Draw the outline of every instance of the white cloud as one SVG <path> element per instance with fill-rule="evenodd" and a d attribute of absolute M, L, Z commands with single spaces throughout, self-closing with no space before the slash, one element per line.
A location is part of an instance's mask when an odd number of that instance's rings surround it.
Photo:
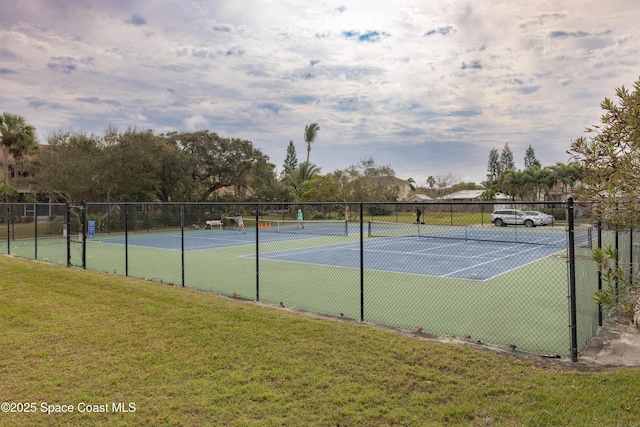
<path fill-rule="evenodd" d="M 77 3 L 69 0 L 0 3 L 0 101 L 5 110 L 24 115 L 42 135 L 61 126 L 101 133 L 108 125 L 146 127 L 159 131 L 203 129 L 252 141 L 280 166 L 290 139 L 301 153 L 305 151 L 302 137 L 305 124 L 319 122 L 321 130 L 310 157 L 325 173 L 372 156 L 377 163 L 391 165 L 400 177 L 413 177 L 420 184 L 430 175 L 452 173 L 465 180 L 484 180 L 489 150 L 510 144 L 518 167 L 530 143 L 544 165 L 568 161 L 569 141 L 600 118 L 599 103 L 606 96 L 614 96 L 616 87 L 632 85 L 639 77 L 638 26 L 640 7 L 635 0 L 492 1 L 479 3 L 467 0 L 401 1 L 391 2 L 359 0 L 310 2 L 299 0 L 204 1 L 148 0 Z"/>
<path fill-rule="evenodd" d="M 198 114 L 188 118 L 184 120 L 187 130 L 192 131 L 206 129 L 209 124 L 207 119 L 203 115 Z"/>

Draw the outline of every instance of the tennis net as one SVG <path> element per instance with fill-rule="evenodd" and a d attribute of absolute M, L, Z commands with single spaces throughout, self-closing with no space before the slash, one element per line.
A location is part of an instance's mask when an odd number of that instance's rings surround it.
<path fill-rule="evenodd" d="M 369 221 L 368 226 L 368 237 L 386 237 L 395 238 L 418 237 L 441 239 L 449 239 L 473 241 L 517 243 L 540 245 L 549 245 L 561 247 L 567 247 L 567 234 L 565 229 L 560 227 L 554 228 L 540 228 L 502 227 L 470 225 L 464 226 L 445 226 L 417 224 Z M 590 228 L 575 234 L 577 244 L 589 244 L 593 238 Z"/>
<path fill-rule="evenodd" d="M 261 219 L 257 221 L 251 218 L 244 220 L 246 229 L 255 229 L 260 233 L 289 233 L 330 236 L 335 235 L 348 235 L 348 224 L 346 220 L 307 220 L 300 222 L 296 220 L 283 220 Z"/>

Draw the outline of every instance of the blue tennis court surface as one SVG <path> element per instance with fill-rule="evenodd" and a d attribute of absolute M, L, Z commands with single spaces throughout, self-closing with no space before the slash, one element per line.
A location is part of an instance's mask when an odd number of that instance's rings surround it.
<path fill-rule="evenodd" d="M 255 244 L 256 238 L 255 231 L 248 229 L 245 233 L 234 230 L 216 230 L 186 231 L 184 237 L 184 250 L 198 250 Z M 130 233 L 126 243 L 130 246 L 145 247 L 180 251 L 182 247 L 182 237 L 179 231 L 172 233 L 153 234 L 145 233 Z M 261 231 L 260 236 L 260 242 L 263 243 L 314 238 L 302 229 L 297 234 L 295 229 L 285 233 Z M 98 243 L 124 245 L 125 237 L 110 238 L 106 236 L 87 240 Z"/>
<path fill-rule="evenodd" d="M 398 225 L 384 226 L 374 233 L 369 229 L 364 239 L 364 269 L 433 276 L 480 280 L 486 280 L 564 251 L 566 246 L 566 236 L 563 229 L 534 230 L 489 228 L 476 230 L 467 228 L 447 229 L 423 229 L 416 236 L 397 235 Z M 189 230 L 184 232 L 184 241 L 180 232 L 151 234 L 146 233 L 130 234 L 126 243 L 132 247 L 145 247 L 179 251 L 184 246 L 184 250 L 200 250 L 239 246 L 254 246 L 256 241 L 255 229 L 250 228 L 244 233 L 232 229 L 222 230 Z M 322 245 L 311 243 L 304 248 L 260 252 L 260 260 L 321 265 L 356 269 L 360 268 L 360 241 L 349 241 L 343 237 L 341 243 Z M 263 244 L 319 237 L 326 237 L 326 229 L 314 236 L 314 230 L 287 227 L 277 230 L 273 229 L 259 230 L 259 243 Z M 125 245 L 124 237 L 102 238 L 91 240 L 103 244 Z M 590 240 L 590 235 L 584 234 L 576 240 L 583 245 Z M 254 249 L 249 249 L 246 257 L 255 257 Z M 350 225 L 348 234 L 352 235 L 357 233 Z M 399 232 L 407 233 L 403 224 Z M 369 237 L 376 234 L 383 237 Z"/>
<path fill-rule="evenodd" d="M 364 269 L 371 270 L 478 280 L 486 280 L 560 252 L 558 246 L 548 245 L 536 245 L 517 243 L 466 241 L 462 240 L 413 238 L 399 239 L 368 239 L 364 243 Z M 351 268 L 360 268 L 359 241 L 341 244 L 279 251 L 260 254 L 260 260 L 266 260 L 302 263 Z"/>

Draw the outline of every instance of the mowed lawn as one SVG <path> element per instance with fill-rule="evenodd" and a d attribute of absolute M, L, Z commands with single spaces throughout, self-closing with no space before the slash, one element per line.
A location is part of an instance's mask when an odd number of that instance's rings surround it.
<path fill-rule="evenodd" d="M 3 404 L 0 419 L 1 426 L 83 425 L 214 426 L 402 426 L 440 425 L 621 426 L 637 425 L 640 412 L 640 368 L 605 372 L 580 372 L 571 368 L 546 364 L 464 346 L 442 344 L 357 323 L 320 318 L 170 286 L 107 274 L 71 269 L 0 256 L 0 400 Z"/>

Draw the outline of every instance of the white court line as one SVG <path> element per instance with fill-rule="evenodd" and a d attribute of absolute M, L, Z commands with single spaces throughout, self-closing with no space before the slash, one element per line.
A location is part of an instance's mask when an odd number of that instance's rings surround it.
<path fill-rule="evenodd" d="M 485 258 L 494 254 L 520 247 L 527 247 L 531 246 L 528 244 L 513 242 L 495 242 L 485 243 L 484 245 L 494 244 L 502 246 L 491 251 L 487 251 L 477 255 L 464 255 L 460 256 L 442 253 L 442 254 L 437 253 L 435 254 L 429 252 L 446 248 L 450 248 L 456 246 L 465 245 L 469 243 L 468 241 L 461 241 L 457 243 L 443 244 L 435 246 L 430 246 L 424 249 L 415 251 L 395 251 L 380 249 L 382 250 L 373 250 L 368 248 L 370 246 L 375 246 L 382 247 L 398 243 L 398 239 L 392 242 L 380 242 L 380 244 L 374 245 L 366 245 L 369 246 L 364 251 L 371 252 L 401 254 L 422 254 L 430 256 L 445 256 L 449 257 L 454 256 L 458 258 L 466 258 L 470 259 L 479 258 Z M 404 241 L 411 242 L 421 241 L 422 237 L 415 237 L 411 238 L 405 238 Z M 477 243 L 472 241 L 471 244 Z M 537 246 L 538 249 L 541 246 Z"/>
<path fill-rule="evenodd" d="M 353 250 L 352 245 L 347 246 L 343 244 L 337 244 L 335 245 L 327 245 L 307 248 L 287 249 L 277 251 L 261 253 L 259 258 L 268 257 L 274 255 L 277 257 L 292 255 L 305 254 L 313 253 L 331 250 L 342 249 Z M 252 254 L 249 256 L 253 256 L 256 254 Z"/>
<path fill-rule="evenodd" d="M 405 255 L 425 257 L 438 257 L 457 258 L 470 259 L 480 257 L 478 256 L 472 256 L 461 254 L 462 255 L 447 253 L 431 253 L 419 251 L 414 251 L 410 252 L 404 251 L 377 250 L 369 250 L 365 249 L 365 253 L 393 254 L 398 255 Z"/>
<path fill-rule="evenodd" d="M 294 255 L 316 253 L 322 251 L 341 249 L 345 249 L 353 251 L 359 251 L 360 247 L 358 242 L 351 242 L 347 243 L 306 248 L 290 249 L 279 251 L 265 253 L 260 255 L 263 259 L 267 260 L 282 261 L 278 258 Z M 489 264 L 526 253 L 534 250 L 538 250 L 545 245 L 532 246 L 527 244 L 515 243 L 507 247 L 498 249 L 488 254 L 495 253 L 521 246 L 530 248 L 520 251 L 498 258 L 493 258 L 488 261 L 480 263 L 442 275 L 427 275 L 433 277 L 441 277 L 446 278 L 463 271 L 474 269 L 480 266 Z M 377 250 L 372 250 L 365 247 L 365 252 L 388 253 L 411 255 L 468 259 L 476 258 L 480 256 L 470 256 L 432 253 L 408 252 Z M 538 258 L 527 263 L 518 265 L 514 268 L 505 271 L 479 281 L 483 281 L 500 276 L 506 273 L 538 261 L 543 258 Z M 367 268 L 368 271 L 395 272 L 406 274 L 423 276 L 426 274 L 420 273 L 404 272 L 392 270 L 386 270 L 371 268 Z M 283 261 L 299 264 L 315 264 L 312 262 L 289 260 Z M 544 256 L 544 258 L 563 251 L 563 249 Z M 358 268 L 360 267 L 338 266 L 333 266 L 339 268 Z M 384 246 L 390 242 L 382 243 L 378 245 L 367 245 L 370 246 Z M 250 255 L 245 254 L 240 257 L 254 257 L 255 253 Z M 453 246 L 463 244 L 461 243 L 446 245 L 444 246 Z M 458 279 L 478 281 L 474 279 L 456 278 Z M 416 241 L 414 238 L 404 240 Z"/>
<path fill-rule="evenodd" d="M 366 244 L 367 248 L 374 247 L 382 247 L 386 246 L 395 245 L 404 242 L 411 242 L 411 243 L 420 241 L 427 242 L 424 238 L 418 237 L 407 237 L 409 238 L 395 239 L 392 241 L 381 241 L 375 244 L 371 243 Z M 388 251 L 391 253 L 411 253 L 415 252 L 417 253 L 423 251 L 435 250 L 448 247 L 460 245 L 465 242 L 460 241 L 460 242 L 444 244 L 439 245 L 435 246 L 430 246 L 420 251 L 412 251 L 408 252 L 404 251 Z"/>
<path fill-rule="evenodd" d="M 365 253 L 374 253 L 417 256 L 426 257 L 441 257 L 465 259 L 485 258 L 496 252 L 508 249 L 508 248 L 502 248 L 499 250 L 479 255 L 453 255 L 449 253 L 429 253 L 425 251 L 453 246 L 463 245 L 465 243 L 461 242 L 453 244 L 443 245 L 435 247 L 431 247 L 422 251 L 395 251 L 380 249 L 372 249 L 368 247 L 364 248 Z M 273 259 L 292 255 L 298 255 L 311 254 L 319 252 L 324 252 L 328 250 L 346 250 L 354 252 L 359 252 L 360 248 L 356 241 L 342 244 L 327 245 L 307 248 L 287 249 L 279 251 L 267 252 L 260 255 L 262 257 L 272 257 Z M 509 246 L 509 248 L 517 247 L 522 245 Z M 372 245 L 376 247 L 381 245 Z"/>
<path fill-rule="evenodd" d="M 244 246 L 248 244 L 254 244 L 253 240 L 249 241 L 232 237 L 222 238 L 218 237 L 188 236 L 185 235 L 185 245 L 185 250 L 197 250 L 221 248 L 225 248 L 233 246 Z M 127 246 L 129 247 L 153 249 L 172 251 L 181 251 L 182 247 L 163 247 L 148 245 L 136 244 L 136 240 L 161 239 L 165 240 L 178 239 L 182 238 L 180 234 L 168 234 L 164 235 L 157 235 L 149 236 L 141 235 L 129 236 Z M 107 238 L 111 240 L 118 240 L 118 242 L 101 240 L 91 240 L 91 243 L 96 243 L 112 245 L 125 245 L 125 237 L 120 238 Z M 186 242 L 188 239 L 195 240 L 202 240 L 216 242 L 223 242 L 217 246 L 214 244 L 205 246 L 199 245 L 191 245 Z"/>
<path fill-rule="evenodd" d="M 539 248 L 535 247 L 527 250 L 521 251 L 499 258 L 495 258 L 489 261 L 473 265 L 473 266 L 468 267 L 461 269 L 448 273 L 441 277 L 446 277 L 451 275 L 478 267 L 479 266 L 489 264 L 494 262 L 499 261 L 531 251 Z M 518 268 L 522 267 L 524 265 L 519 265 Z"/>

